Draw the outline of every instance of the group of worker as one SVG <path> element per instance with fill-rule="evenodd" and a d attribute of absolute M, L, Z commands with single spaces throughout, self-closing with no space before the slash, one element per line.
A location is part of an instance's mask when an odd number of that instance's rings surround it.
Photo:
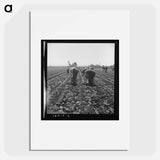
<path fill-rule="evenodd" d="M 76 62 L 72 64 L 72 67 L 71 65 L 69 69 L 68 67 L 67 73 L 70 74 L 71 79 L 71 83 L 72 85 L 76 85 L 77 83 L 77 76 L 79 72 L 81 72 L 82 78 L 82 83 L 87 85 L 94 86 L 94 78 L 96 74 L 93 68 L 94 67 L 85 67 L 81 69 L 77 67 L 77 63 Z"/>

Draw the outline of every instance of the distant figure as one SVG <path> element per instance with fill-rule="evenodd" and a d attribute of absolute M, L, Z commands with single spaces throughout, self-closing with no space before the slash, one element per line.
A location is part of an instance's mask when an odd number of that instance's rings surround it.
<path fill-rule="evenodd" d="M 76 85 L 77 83 L 77 77 L 79 70 L 78 71 L 77 67 L 71 67 L 70 70 L 71 79 L 71 83 L 72 85 Z"/>
<path fill-rule="evenodd" d="M 108 71 L 108 67 L 106 65 L 105 70 L 106 73 Z"/>
<path fill-rule="evenodd" d="M 95 85 L 94 84 L 94 78 L 96 74 L 94 70 L 93 71 L 93 67 L 88 67 L 90 68 L 86 70 L 85 73 L 86 77 L 88 81 L 88 84 L 91 86 Z"/>
<path fill-rule="evenodd" d="M 108 70 L 108 67 L 106 66 L 104 66 L 102 67 L 105 72 L 109 71 Z"/>

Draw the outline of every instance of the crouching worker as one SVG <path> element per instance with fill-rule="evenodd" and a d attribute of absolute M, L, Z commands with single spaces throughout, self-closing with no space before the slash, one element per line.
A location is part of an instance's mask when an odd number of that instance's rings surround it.
<path fill-rule="evenodd" d="M 75 67 L 71 67 L 70 69 L 71 83 L 72 85 L 76 85 L 77 83 L 77 77 L 79 70 Z"/>
<path fill-rule="evenodd" d="M 92 67 L 88 67 L 90 68 L 86 70 L 85 73 L 86 77 L 88 81 L 88 84 L 91 86 L 95 85 L 94 84 L 94 78 L 96 74 Z"/>

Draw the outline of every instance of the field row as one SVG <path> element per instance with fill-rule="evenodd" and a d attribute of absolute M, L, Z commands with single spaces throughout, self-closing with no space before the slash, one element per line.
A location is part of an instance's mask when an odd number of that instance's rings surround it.
<path fill-rule="evenodd" d="M 112 83 L 106 80 L 105 79 L 102 75 L 99 75 L 95 77 L 95 86 L 91 86 L 82 84 L 82 76 L 79 72 L 77 79 L 77 85 L 75 86 L 71 85 L 70 82 L 70 78 L 69 74 L 65 73 L 67 74 L 62 75 L 58 78 L 54 78 L 50 84 L 49 82 L 48 89 L 49 93 L 48 94 L 48 98 L 47 113 L 50 114 L 113 114 L 114 112 L 114 86 L 112 81 Z M 59 78 L 59 83 L 58 81 Z"/>

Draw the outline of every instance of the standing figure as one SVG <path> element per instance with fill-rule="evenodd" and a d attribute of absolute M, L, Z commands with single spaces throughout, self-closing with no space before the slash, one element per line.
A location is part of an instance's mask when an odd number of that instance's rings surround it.
<path fill-rule="evenodd" d="M 105 70 L 106 73 L 108 71 L 108 67 L 106 65 Z"/>
<path fill-rule="evenodd" d="M 108 72 L 108 68 L 109 70 L 108 66 L 102 66 L 102 70 L 103 68 L 104 72 Z"/>

